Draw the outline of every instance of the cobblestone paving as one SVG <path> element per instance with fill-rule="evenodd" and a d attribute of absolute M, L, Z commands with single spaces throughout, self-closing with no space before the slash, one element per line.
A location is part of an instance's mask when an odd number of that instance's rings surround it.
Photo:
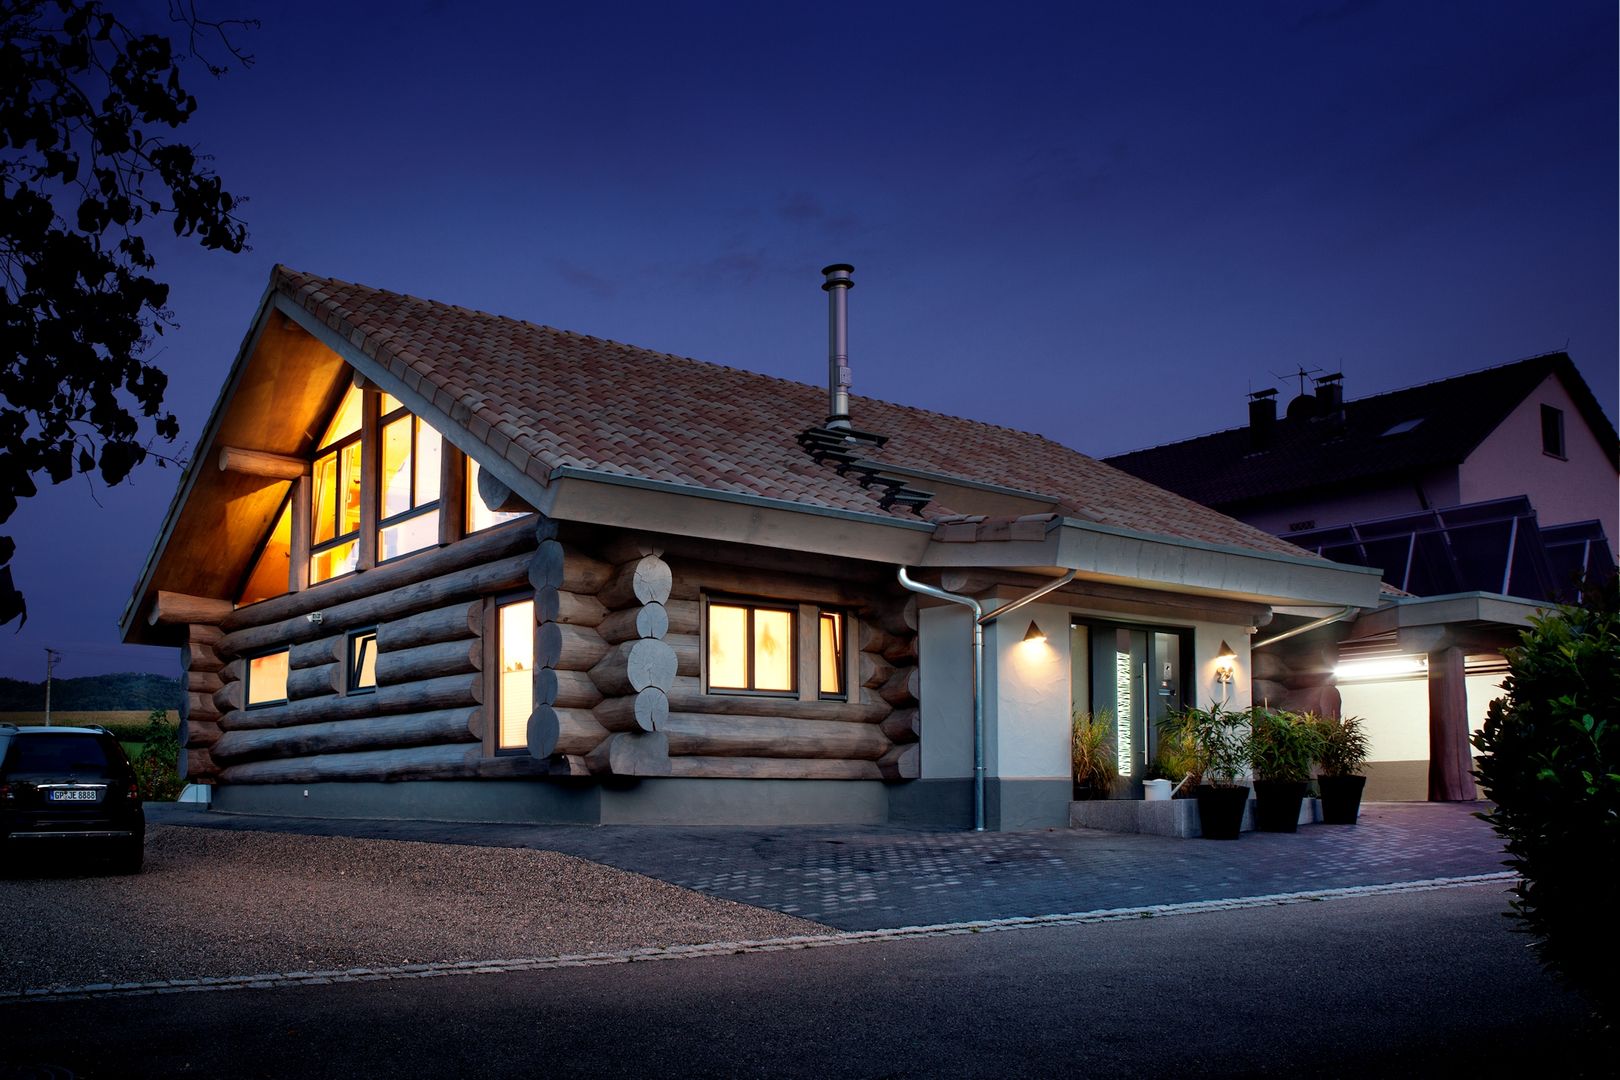
<path fill-rule="evenodd" d="M 162 813 L 169 824 L 534 848 L 567 853 L 703 892 L 851 930 L 1054 914 L 1493 873 L 1503 870 L 1502 846 L 1486 824 L 1472 815 L 1484 804 L 1367 804 L 1356 827 L 1305 825 L 1295 834 L 1246 833 L 1235 843 L 1062 829 L 1003 833 L 863 827 L 726 828 L 714 827 L 549 826 L 409 821 L 330 821 L 192 813 Z"/>

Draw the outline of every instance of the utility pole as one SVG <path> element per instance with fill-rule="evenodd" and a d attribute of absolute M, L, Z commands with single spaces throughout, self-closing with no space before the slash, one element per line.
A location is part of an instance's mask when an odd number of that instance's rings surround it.
<path fill-rule="evenodd" d="M 46 646 L 45 651 L 47 655 L 45 690 L 45 726 L 51 726 L 51 709 L 50 705 L 52 673 L 55 665 L 61 660 L 61 653 Z"/>

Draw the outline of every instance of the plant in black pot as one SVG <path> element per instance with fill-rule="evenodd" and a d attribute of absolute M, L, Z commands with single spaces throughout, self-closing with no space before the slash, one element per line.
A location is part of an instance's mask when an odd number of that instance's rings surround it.
<path fill-rule="evenodd" d="M 1095 715 L 1085 710 L 1074 710 L 1071 719 L 1071 760 L 1073 775 L 1073 799 L 1077 801 L 1109 798 L 1118 775 L 1113 748 L 1115 727 L 1111 713 L 1102 712 Z"/>
<path fill-rule="evenodd" d="M 1316 781 L 1321 794 L 1323 819 L 1326 824 L 1356 824 L 1366 779 L 1360 772 L 1365 766 L 1369 745 L 1362 719 L 1353 716 L 1314 718 L 1322 739 L 1322 748 L 1318 757 L 1319 774 Z"/>
<path fill-rule="evenodd" d="M 1256 799 L 1256 828 L 1262 831 L 1296 832 L 1302 802 L 1312 775 L 1312 766 L 1320 757 L 1323 738 L 1315 717 L 1257 706 L 1250 710 L 1248 754 L 1253 770 Z"/>
<path fill-rule="evenodd" d="M 1175 715 L 1161 730 L 1171 732 L 1171 737 L 1184 739 L 1193 749 L 1197 765 L 1196 771 L 1199 781 L 1194 793 L 1198 802 L 1201 834 L 1206 839 L 1238 839 L 1250 791 L 1241 781 L 1247 771 L 1244 715 L 1214 703 L 1209 709 L 1188 708 Z"/>

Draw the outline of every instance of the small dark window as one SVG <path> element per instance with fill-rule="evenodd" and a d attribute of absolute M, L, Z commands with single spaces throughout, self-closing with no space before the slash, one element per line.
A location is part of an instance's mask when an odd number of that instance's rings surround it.
<path fill-rule="evenodd" d="M 1542 445 L 1544 453 L 1561 458 L 1566 457 L 1563 411 L 1558 408 L 1543 404 L 1540 409 L 1541 415 Z"/>
<path fill-rule="evenodd" d="M 351 694 L 375 691 L 376 685 L 376 630 L 354 632 L 349 638 L 347 673 L 347 691 Z"/>
<path fill-rule="evenodd" d="M 1298 532 L 1310 530 L 1316 528 L 1316 522 L 1314 518 L 1290 523 L 1288 527 L 1288 531 L 1293 532 Z"/>

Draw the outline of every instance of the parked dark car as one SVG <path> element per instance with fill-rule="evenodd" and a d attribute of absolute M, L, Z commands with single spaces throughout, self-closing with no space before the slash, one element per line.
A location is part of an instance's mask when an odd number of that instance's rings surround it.
<path fill-rule="evenodd" d="M 141 869 L 144 852 L 145 819 L 138 783 L 131 761 L 115 737 L 103 727 L 21 726 L 0 722 L 0 868 L 31 853 L 69 858 L 107 856 L 119 872 L 136 873 Z"/>

